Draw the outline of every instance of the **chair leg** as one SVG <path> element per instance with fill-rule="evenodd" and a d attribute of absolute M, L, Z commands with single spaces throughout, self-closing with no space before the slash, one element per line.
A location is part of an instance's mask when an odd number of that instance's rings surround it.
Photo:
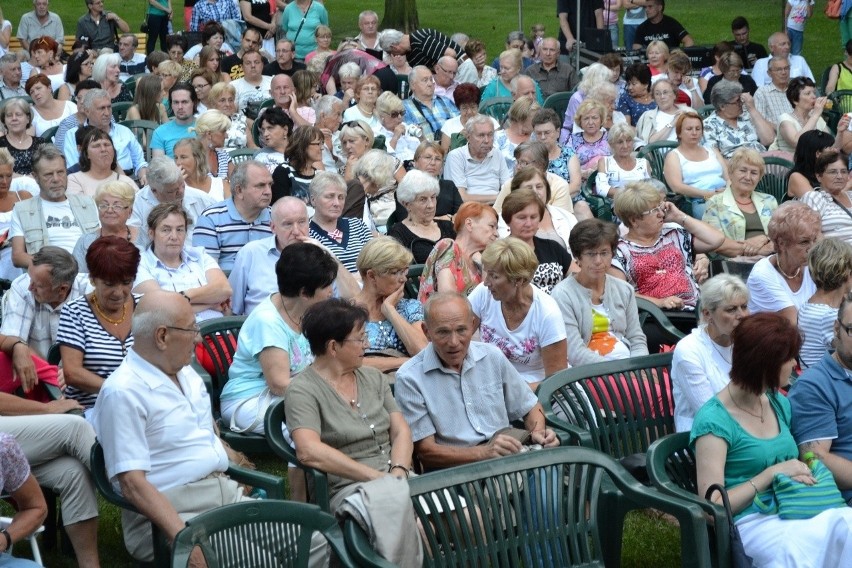
<path fill-rule="evenodd" d="M 45 528 L 43 539 L 44 545 L 47 550 L 58 550 L 58 546 L 57 533 L 58 529 L 57 516 L 57 501 L 56 496 L 51 489 L 41 487 L 47 507 L 47 515 L 43 524 Z"/>

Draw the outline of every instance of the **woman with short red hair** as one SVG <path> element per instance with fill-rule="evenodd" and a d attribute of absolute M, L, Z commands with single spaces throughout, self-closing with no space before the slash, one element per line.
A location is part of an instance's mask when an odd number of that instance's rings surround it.
<path fill-rule="evenodd" d="M 39 73 L 30 76 L 25 85 L 25 90 L 32 100 L 32 125 L 35 130 L 35 135 L 39 137 L 46 131 L 57 126 L 67 117 L 77 113 L 77 105 L 69 100 L 57 100 L 53 94 L 50 80 L 44 73 Z"/>
<path fill-rule="evenodd" d="M 59 44 L 52 38 L 47 36 L 43 36 L 36 39 L 29 44 L 30 59 L 30 63 L 36 68 L 36 72 L 46 75 L 51 84 L 51 91 L 56 93 L 59 100 L 71 100 L 71 92 L 65 84 L 65 67 L 59 60 Z"/>

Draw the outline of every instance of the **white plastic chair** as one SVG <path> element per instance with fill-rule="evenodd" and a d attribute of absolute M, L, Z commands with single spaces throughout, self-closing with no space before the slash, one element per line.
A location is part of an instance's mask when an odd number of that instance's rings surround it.
<path fill-rule="evenodd" d="M 28 537 L 32 552 L 34 561 L 40 566 L 44 566 L 41 556 L 37 541 L 36 536 L 44 531 L 44 527 L 42 524 Z M 0 530 L 5 529 L 12 523 L 12 517 L 0 517 Z M 11 548 L 9 552 L 11 555 Z"/>

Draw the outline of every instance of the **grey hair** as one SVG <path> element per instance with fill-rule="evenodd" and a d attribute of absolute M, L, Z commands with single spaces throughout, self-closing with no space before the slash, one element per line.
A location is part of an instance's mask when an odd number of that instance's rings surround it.
<path fill-rule="evenodd" d="M 361 19 L 370 16 L 376 16 L 378 19 L 378 15 L 375 11 L 371 10 L 365 10 L 360 13 L 358 18 L 359 20 L 359 24 Z"/>
<path fill-rule="evenodd" d="M 610 81 L 612 74 L 611 69 L 600 63 L 594 63 L 582 70 L 582 79 L 578 85 L 577 89 L 581 92 L 585 94 L 596 84 Z"/>
<path fill-rule="evenodd" d="M 434 306 L 444 303 L 452 299 L 459 299 L 463 301 L 467 307 L 470 316 L 473 317 L 473 312 L 471 304 L 467 297 L 456 292 L 436 292 L 430 296 L 424 305 L 423 309 L 424 317 L 427 327 L 433 319 L 432 312 Z"/>
<path fill-rule="evenodd" d="M 509 44 L 514 41 L 526 41 L 525 37 L 524 32 L 520 31 L 512 31 L 507 34 L 506 44 Z"/>
<path fill-rule="evenodd" d="M 413 85 L 416 80 L 418 72 L 427 72 L 431 77 L 432 72 L 427 66 L 419 65 L 412 68 L 408 75 L 408 79 L 409 85 Z"/>
<path fill-rule="evenodd" d="M 392 29 L 386 29 L 379 36 L 379 45 L 383 51 L 390 52 L 393 47 L 401 43 L 404 34 L 398 30 Z"/>
<path fill-rule="evenodd" d="M 248 184 L 248 172 L 250 167 L 266 168 L 263 164 L 256 160 L 250 159 L 239 163 L 231 177 L 231 181 L 232 193 L 235 193 L 236 188 L 240 188 L 242 190 L 246 188 Z"/>
<path fill-rule="evenodd" d="M 32 158 L 32 166 L 33 170 L 37 170 L 42 161 L 50 161 L 61 158 L 63 161 L 67 163 L 66 158 L 62 151 L 53 144 L 43 144 L 36 149 Z"/>
<path fill-rule="evenodd" d="M 598 83 L 589 88 L 589 90 L 586 94 L 586 97 L 594 99 L 603 102 L 600 95 L 607 95 L 614 100 L 618 98 L 618 88 L 611 82 L 608 81 L 603 83 Z M 667 81 L 667 79 L 661 79 L 661 81 Z"/>
<path fill-rule="evenodd" d="M 16 54 L 11 52 L 3 55 L 0 59 L 0 69 L 2 69 L 5 65 L 10 64 L 17 63 L 18 59 Z"/>
<path fill-rule="evenodd" d="M 608 136 L 608 141 L 611 148 L 614 143 L 627 138 L 633 140 L 636 136 L 636 132 L 633 127 L 625 122 L 615 124 L 609 129 Z"/>
<path fill-rule="evenodd" d="M 331 115 L 334 111 L 335 106 L 341 104 L 341 100 L 333 95 L 323 95 L 314 105 L 314 110 L 315 110 L 317 119 Z"/>
<path fill-rule="evenodd" d="M 530 77 L 522 74 L 517 74 L 510 82 L 510 91 L 513 95 L 517 92 L 518 88 L 518 82 L 525 80 L 530 81 L 534 86 L 535 84 L 534 80 Z"/>
<path fill-rule="evenodd" d="M 307 207 L 302 199 L 291 196 L 283 196 L 272 205 L 271 212 L 271 217 L 273 225 L 277 225 L 281 218 L 283 209 L 290 204 L 298 206 L 301 206 L 301 210 L 307 215 Z"/>
<path fill-rule="evenodd" d="M 105 98 L 110 99 L 110 95 L 106 90 L 98 88 L 94 88 L 96 89 L 91 89 L 84 94 L 82 101 L 82 106 L 84 110 L 91 110 L 94 108 L 94 104 L 97 99 Z"/>
<path fill-rule="evenodd" d="M 469 36 L 466 33 L 458 32 L 454 34 L 449 38 L 463 48 L 465 47 L 470 40 Z"/>
<path fill-rule="evenodd" d="M 145 303 L 135 309 L 132 318 L 132 328 L 135 342 L 146 341 L 151 341 L 154 334 L 158 328 L 172 324 L 173 315 L 171 311 L 158 304 L 152 302 L 150 307 Z"/>
<path fill-rule="evenodd" d="M 470 118 L 464 126 L 465 133 L 469 138 L 472 133 L 475 127 L 480 124 L 487 124 L 493 127 L 492 118 L 483 114 L 477 114 L 471 118 Z"/>
<path fill-rule="evenodd" d="M 768 62 L 767 67 L 768 71 L 771 67 L 772 63 L 776 61 L 789 62 L 789 56 L 781 56 L 771 55 Z M 2 62 L 2 59 L 0 59 L 0 62 Z"/>
<path fill-rule="evenodd" d="M 334 187 L 342 189 L 345 195 L 348 189 L 345 179 L 341 175 L 336 172 L 328 171 L 317 171 L 309 186 L 309 192 L 312 200 L 317 200 L 327 189 Z"/>
<path fill-rule="evenodd" d="M 43 247 L 32 256 L 32 266 L 48 265 L 51 266 L 51 281 L 53 286 L 57 287 L 63 284 L 67 284 L 72 285 L 78 274 L 79 269 L 78 264 L 74 257 L 68 252 L 60 247 L 47 245 Z"/>
<path fill-rule="evenodd" d="M 433 196 L 437 196 L 440 190 L 438 179 L 430 174 L 416 169 L 412 169 L 406 173 L 403 179 L 399 184 L 396 193 L 397 200 L 404 204 L 414 202 L 418 195 L 426 194 Z"/>
<path fill-rule="evenodd" d="M 536 165 L 537 169 L 544 171 L 546 170 L 549 164 L 549 153 L 545 144 L 539 141 L 531 140 L 520 144 L 515 149 L 514 156 L 517 160 L 523 153 L 528 152 L 531 154 L 532 160 Z"/>
<path fill-rule="evenodd" d="M 106 53 L 98 56 L 94 63 L 92 71 L 92 79 L 100 84 L 103 84 L 108 66 L 113 64 L 120 65 L 121 59 L 120 55 L 116 53 Z"/>
<path fill-rule="evenodd" d="M 750 296 L 748 288 L 742 279 L 735 275 L 722 273 L 711 278 L 702 284 L 700 288 L 701 308 L 701 321 L 706 323 L 705 312 L 712 312 L 725 303 L 731 301 L 735 298 L 742 298 L 747 302 Z"/>
<path fill-rule="evenodd" d="M 716 111 L 720 110 L 732 97 L 741 95 L 743 91 L 742 85 L 736 81 L 730 81 L 726 79 L 721 79 L 713 88 L 711 94 L 711 103 Z"/>
<path fill-rule="evenodd" d="M 158 156 L 151 159 L 149 163 L 147 176 L 149 185 L 153 190 L 157 190 L 161 189 L 167 185 L 173 184 L 182 179 L 182 174 L 180 169 L 171 158 L 164 156 Z"/>
<path fill-rule="evenodd" d="M 350 78 L 360 78 L 362 74 L 361 67 L 355 62 L 351 61 L 342 65 L 338 70 L 338 77 L 342 79 L 343 77 Z"/>
<path fill-rule="evenodd" d="M 367 152 L 359 159 L 354 171 L 355 177 L 363 177 L 370 180 L 379 188 L 385 188 L 392 184 L 394 180 L 394 175 L 396 168 L 396 159 L 389 155 L 386 151 L 378 149 L 372 149 Z"/>

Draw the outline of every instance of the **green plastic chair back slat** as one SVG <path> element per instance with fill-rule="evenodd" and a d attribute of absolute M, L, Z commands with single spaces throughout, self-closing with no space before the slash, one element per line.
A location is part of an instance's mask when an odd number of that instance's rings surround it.
<path fill-rule="evenodd" d="M 229 151 L 229 154 L 234 164 L 238 164 L 243 161 L 253 159 L 259 150 L 258 149 L 242 148 L 238 149 Z"/>
<path fill-rule="evenodd" d="M 125 120 L 129 108 L 135 103 L 131 102 L 116 102 L 112 104 L 112 112 L 115 122 L 121 122 Z"/>
<path fill-rule="evenodd" d="M 399 97 L 402 99 L 408 98 L 410 94 L 410 87 L 407 74 L 396 74 L 399 85 Z"/>
<path fill-rule="evenodd" d="M 481 100 L 479 109 L 481 114 L 484 114 L 495 119 L 502 125 L 509 110 L 513 102 L 512 97 L 493 97 L 482 101 Z"/>
<path fill-rule="evenodd" d="M 709 515 L 714 518 L 713 526 L 726 528 L 716 532 L 710 526 L 711 552 L 714 566 L 725 567 L 730 565 L 730 541 L 727 529 L 727 515 L 723 507 L 704 499 L 697 494 L 696 458 L 689 444 L 690 432 L 679 432 L 660 438 L 649 447 L 647 455 L 647 469 L 652 485 L 661 492 L 686 501 L 698 504 Z"/>
<path fill-rule="evenodd" d="M 588 179 L 581 190 L 583 196 L 590 208 L 594 217 L 606 221 L 612 222 L 613 218 L 610 204 L 607 199 L 599 196 L 595 193 L 596 176 L 592 175 Z"/>
<path fill-rule="evenodd" d="M 346 550 L 342 532 L 336 518 L 313 505 L 288 501 L 265 500 L 242 502 L 224 506 L 201 514 L 189 520 L 186 527 L 177 534 L 174 543 L 171 566 L 175 568 L 187 568 L 193 549 L 197 546 L 201 548 L 208 565 L 212 567 L 249 566 L 253 568 L 277 568 L 281 566 L 305 568 L 309 566 L 312 534 L 315 530 L 324 536 L 342 566 L 354 566 Z"/>
<path fill-rule="evenodd" d="M 654 323 L 664 332 L 664 338 L 672 344 L 676 343 L 685 337 L 684 333 L 673 325 L 663 311 L 652 302 L 644 298 L 637 298 L 636 300 L 640 324 L 644 327 L 647 323 Z"/>
<path fill-rule="evenodd" d="M 712 105 L 704 105 L 697 110 L 698 114 L 700 115 L 702 119 L 706 119 L 711 114 L 715 111 L 715 107 Z"/>
<path fill-rule="evenodd" d="M 288 463 L 295 465 L 307 473 L 309 481 L 309 500 L 325 511 L 329 511 L 329 496 L 327 475 L 323 472 L 302 464 L 298 459 L 294 448 L 288 443 L 283 434 L 282 427 L 286 422 L 285 415 L 285 401 L 281 400 L 272 404 L 268 409 L 265 418 L 265 430 L 268 443 L 274 453 Z"/>
<path fill-rule="evenodd" d="M 55 135 L 58 129 L 57 125 L 46 130 L 42 133 L 40 137 L 48 142 L 53 143 Z"/>
<path fill-rule="evenodd" d="M 683 564 L 691 566 L 710 566 L 710 558 L 705 521 L 698 505 L 686 503 L 643 487 L 609 456 L 586 448 L 562 447 L 523 453 L 503 458 L 455 467 L 409 479 L 413 508 L 424 536 L 424 567 L 492 566 L 509 568 L 518 566 L 605 567 L 605 550 L 616 540 L 620 541 L 622 529 L 607 522 L 607 502 L 603 494 L 604 483 L 612 483 L 623 494 L 642 506 L 654 506 L 672 514 L 680 521 Z M 387 566 L 370 548 L 367 537 L 354 521 L 346 519 L 344 537 L 353 560 L 361 566 Z"/>
<path fill-rule="evenodd" d="M 150 161 L 152 157 L 152 150 L 150 142 L 152 138 L 154 130 L 160 126 L 157 122 L 146 120 L 124 120 L 119 123 L 130 129 L 142 147 L 145 154 L 146 161 Z"/>
<path fill-rule="evenodd" d="M 788 179 L 789 172 L 794 166 L 793 162 L 779 157 L 765 157 L 764 162 L 766 166 L 765 172 L 754 190 L 774 196 L 778 204 L 789 199 L 787 195 Z"/>
<path fill-rule="evenodd" d="M 404 293 L 404 297 L 410 299 L 417 299 L 419 294 L 420 279 L 422 275 L 425 265 L 423 264 L 412 264 L 409 268 L 405 285 Z"/>
<path fill-rule="evenodd" d="M 852 111 L 852 90 L 840 90 L 832 92 L 828 97 L 828 99 L 833 102 L 833 108 L 830 110 L 839 112 L 841 115 Z"/>
<path fill-rule="evenodd" d="M 547 97 L 543 104 L 543 108 L 548 108 L 553 109 L 560 118 L 564 117 L 571 98 L 575 91 L 567 91 L 565 92 L 557 92 Z"/>
<path fill-rule="evenodd" d="M 663 172 L 665 157 L 670 151 L 678 146 L 677 142 L 666 141 L 650 143 L 646 145 L 638 152 L 637 157 L 647 159 L 652 171 L 652 177 L 665 182 Z"/>

